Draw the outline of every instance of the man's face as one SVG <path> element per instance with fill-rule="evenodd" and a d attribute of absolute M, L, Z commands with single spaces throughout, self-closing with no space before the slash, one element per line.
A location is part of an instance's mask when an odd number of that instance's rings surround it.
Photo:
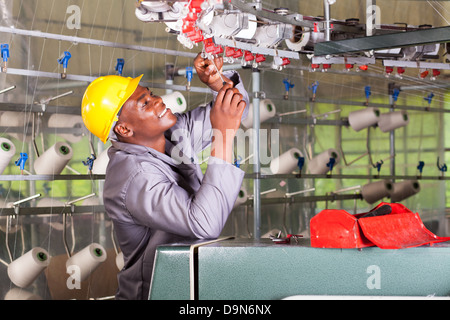
<path fill-rule="evenodd" d="M 158 137 L 175 124 L 177 120 L 176 116 L 166 107 L 161 98 L 161 97 L 153 95 L 149 89 L 141 86 L 138 86 L 134 93 L 131 96 L 124 104 L 118 121 L 124 123 L 133 131 L 133 138 L 139 140 L 143 139 L 147 141 L 153 138 Z"/>

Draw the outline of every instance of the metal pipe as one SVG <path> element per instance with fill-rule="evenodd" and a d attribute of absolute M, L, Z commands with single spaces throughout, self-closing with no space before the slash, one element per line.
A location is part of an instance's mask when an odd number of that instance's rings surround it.
<path fill-rule="evenodd" d="M 180 56 L 195 58 L 197 54 L 195 53 L 165 49 L 156 48 L 143 46 L 139 45 L 133 45 L 121 43 L 107 41 L 73 36 L 69 36 L 58 34 L 48 33 L 39 31 L 19 29 L 0 26 L 0 33 L 7 33 L 25 36 L 30 36 L 40 38 L 50 39 L 62 41 L 67 41 L 73 43 L 80 43 L 92 45 L 116 48 L 126 49 L 161 54 L 165 55 Z"/>
<path fill-rule="evenodd" d="M 75 92 L 72 90 L 65 93 L 55 96 L 45 99 L 42 100 L 38 103 L 43 104 L 47 104 L 51 101 L 53 101 L 60 98 L 73 94 Z"/>
<path fill-rule="evenodd" d="M 14 86 L 13 86 L 0 90 L 0 94 L 2 94 L 12 90 L 16 88 L 15 84 Z"/>
<path fill-rule="evenodd" d="M 6 73 L 9 74 L 28 76 L 43 78 L 47 78 L 60 79 L 61 75 L 60 73 L 47 72 L 34 70 L 20 69 L 12 68 L 8 68 Z M 168 88 L 179 91 L 186 91 L 186 87 L 181 85 L 172 85 L 157 83 L 145 82 L 141 82 L 141 85 L 153 88 L 167 89 Z M 66 80 L 72 80 L 81 81 L 89 83 L 95 80 L 98 77 L 87 76 L 83 75 L 79 75 L 67 74 Z M 190 92 L 211 93 L 211 91 L 209 88 L 197 87 L 190 87 Z"/>
<path fill-rule="evenodd" d="M 67 214 L 63 214 L 63 242 L 66 253 L 69 258 L 71 257 L 71 252 L 68 246 L 66 235 L 66 228 L 67 220 L 66 222 L 67 216 Z"/>
<path fill-rule="evenodd" d="M 390 143 L 390 155 L 391 159 L 390 164 L 390 173 L 392 177 L 392 182 L 395 182 L 395 130 L 391 130 L 390 133 L 389 139 Z M 390 94 L 389 97 L 389 102 L 391 105 L 390 112 L 394 112 L 394 103 L 392 94 Z"/>
<path fill-rule="evenodd" d="M 254 239 L 259 239 L 261 236 L 261 204 L 260 185 L 260 181 L 259 177 L 261 168 L 260 161 L 260 138 L 259 134 L 260 128 L 260 101 L 259 97 L 260 89 L 260 71 L 256 69 L 253 69 L 252 76 L 252 86 L 253 98 L 252 102 L 253 106 L 253 126 L 254 134 L 253 141 L 253 153 L 254 157 L 253 172 L 255 173 L 254 188 L 253 192 L 254 196 L 253 200 L 254 214 L 254 233 L 253 235 Z"/>
<path fill-rule="evenodd" d="M 84 200 L 92 197 L 96 195 L 95 193 L 91 193 L 91 194 L 75 199 L 65 203 L 65 205 L 71 205 L 76 202 Z"/>
<path fill-rule="evenodd" d="M 13 259 L 10 248 L 9 243 L 9 228 L 11 221 L 11 217 L 9 214 L 6 219 L 6 230 L 5 237 L 6 247 L 9 259 L 10 259 L 10 263 L 11 261 L 12 263 Z"/>
<path fill-rule="evenodd" d="M 35 194 L 35 195 L 28 197 L 18 201 L 12 203 L 13 206 L 16 206 L 22 203 L 30 201 L 37 198 L 41 196 L 41 194 Z"/>
<path fill-rule="evenodd" d="M 240 64 L 224 64 L 222 67 L 222 71 L 235 70 L 242 69 L 242 64 L 238 63 Z M 174 75 L 179 76 L 185 76 L 186 74 L 186 69 L 184 68 L 178 68 L 175 73 Z M 192 70 L 193 74 L 196 74 L 196 70 L 194 69 Z"/>
<path fill-rule="evenodd" d="M 325 27 L 325 41 L 330 41 L 330 36 L 331 32 L 330 27 L 330 5 L 328 1 L 329 0 L 325 0 L 323 1 L 324 5 L 324 9 Z"/>
<path fill-rule="evenodd" d="M 289 198 L 290 197 L 301 194 L 309 192 L 315 191 L 315 188 L 310 188 L 308 189 L 302 190 L 290 193 L 286 193 L 285 196 Z"/>

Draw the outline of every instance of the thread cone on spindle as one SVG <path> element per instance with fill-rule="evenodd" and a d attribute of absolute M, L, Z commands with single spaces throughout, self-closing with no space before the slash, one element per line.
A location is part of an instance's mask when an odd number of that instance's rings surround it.
<path fill-rule="evenodd" d="M 21 288 L 25 288 L 31 285 L 35 279 L 39 276 L 41 272 L 45 270 L 49 264 L 50 256 L 46 250 L 39 247 L 35 247 L 22 256 L 15 260 L 9 264 L 7 272 L 10 279 L 15 285 Z"/>

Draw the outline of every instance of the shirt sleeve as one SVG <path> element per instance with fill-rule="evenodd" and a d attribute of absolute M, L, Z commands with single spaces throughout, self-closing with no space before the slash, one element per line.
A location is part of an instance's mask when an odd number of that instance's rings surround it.
<path fill-rule="evenodd" d="M 212 129 L 210 119 L 210 111 L 213 106 L 218 93 L 219 92 L 212 91 L 213 95 L 213 100 L 204 107 L 198 107 L 186 113 L 178 115 L 178 120 L 176 126 L 173 130 L 180 128 L 185 128 L 189 135 L 195 154 L 200 152 L 210 145 L 212 137 Z M 243 113 L 241 120 L 247 118 L 249 107 L 249 96 L 242 82 L 240 75 L 235 71 L 225 71 L 223 74 L 234 82 L 236 87 L 243 96 L 243 100 L 247 103 Z"/>
<path fill-rule="evenodd" d="M 135 176 L 132 180 L 125 200 L 127 209 L 136 223 L 155 229 L 186 237 L 192 237 L 200 239 L 211 239 L 219 236 L 236 200 L 244 175 L 242 170 L 218 158 L 211 157 L 200 188 L 194 194 L 189 192 L 163 173 L 155 169 L 149 164 L 144 164 L 143 172 Z"/>

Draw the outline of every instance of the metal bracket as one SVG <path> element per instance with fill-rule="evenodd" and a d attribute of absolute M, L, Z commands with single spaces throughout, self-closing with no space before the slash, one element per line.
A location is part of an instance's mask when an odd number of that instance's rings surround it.
<path fill-rule="evenodd" d="M 257 91 L 259 92 L 253 92 L 253 98 L 258 99 L 265 99 L 266 97 L 266 93 L 262 91 Z"/>

